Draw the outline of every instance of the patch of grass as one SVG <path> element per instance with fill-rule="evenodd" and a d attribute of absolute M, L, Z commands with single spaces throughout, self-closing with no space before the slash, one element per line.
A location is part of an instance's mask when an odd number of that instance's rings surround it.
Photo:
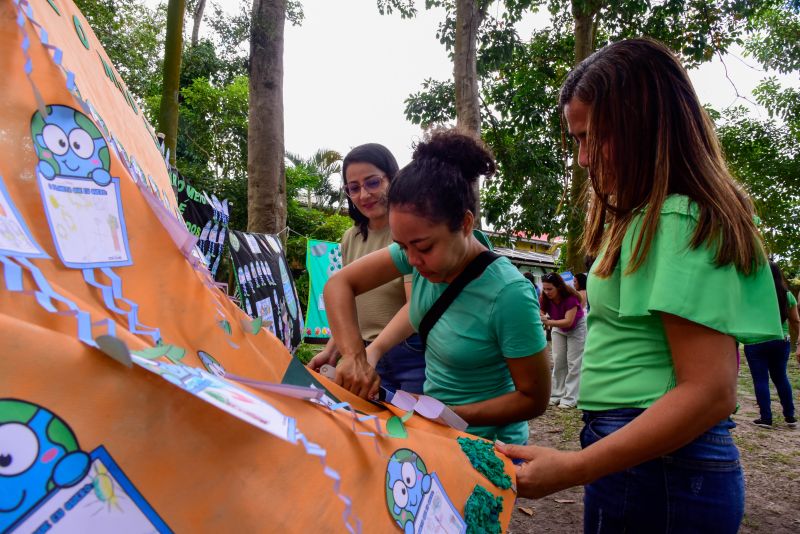
<path fill-rule="evenodd" d="M 561 428 L 561 442 L 566 444 L 573 445 L 579 443 L 579 437 L 583 424 L 581 416 L 582 412 L 576 409 L 561 409 L 554 407 L 548 410 L 551 417 L 551 423 L 557 428 Z"/>
<path fill-rule="evenodd" d="M 300 360 L 304 365 L 308 363 L 314 356 L 324 348 L 324 345 L 316 345 L 301 343 L 297 348 L 294 354 L 294 356 Z"/>

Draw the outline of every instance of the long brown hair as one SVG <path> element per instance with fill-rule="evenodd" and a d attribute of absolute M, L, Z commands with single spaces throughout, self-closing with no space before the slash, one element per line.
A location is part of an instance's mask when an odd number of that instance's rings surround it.
<path fill-rule="evenodd" d="M 687 73 L 673 53 L 661 43 L 648 39 L 632 39 L 608 45 L 583 61 L 569 74 L 561 90 L 559 106 L 563 122 L 565 106 L 574 98 L 589 106 L 587 137 L 592 193 L 589 199 L 589 212 L 582 242 L 587 253 L 596 256 L 605 246 L 605 254 L 594 272 L 601 277 L 610 276 L 619 260 L 621 246 L 630 223 L 644 211 L 641 227 L 626 274 L 634 272 L 643 264 L 655 234 L 663 202 L 669 194 L 687 195 L 699 208 L 698 223 L 691 240 L 692 249 L 703 245 L 716 247 L 715 261 L 718 266 L 733 264 L 742 273 L 749 274 L 765 261 L 766 257 L 753 220 L 753 207 L 747 195 L 727 170 L 712 122 L 700 104 Z"/>

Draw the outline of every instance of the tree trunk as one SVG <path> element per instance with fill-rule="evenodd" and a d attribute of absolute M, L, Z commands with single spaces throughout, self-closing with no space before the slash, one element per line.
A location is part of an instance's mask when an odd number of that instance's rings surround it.
<path fill-rule="evenodd" d="M 165 42 L 165 52 L 163 70 L 163 84 L 159 115 L 158 130 L 165 135 L 165 146 L 169 151 L 169 161 L 174 167 L 178 125 L 178 101 L 182 47 L 183 43 L 182 39 L 183 23 L 185 8 L 185 0 L 169 0 L 167 11 L 167 22 Z"/>
<path fill-rule="evenodd" d="M 456 0 L 456 27 L 454 57 L 454 76 L 457 125 L 480 136 L 481 121 L 477 66 L 477 41 L 478 31 L 485 17 L 487 7 L 479 7 L 479 0 Z M 475 219 L 475 226 L 481 229 L 480 188 L 479 181 L 475 186 L 477 201 Z"/>
<path fill-rule="evenodd" d="M 588 176 L 587 170 L 582 168 L 578 165 L 578 148 L 574 147 L 572 155 L 572 174 L 570 184 L 569 199 L 567 215 L 567 233 L 565 269 L 575 272 L 581 272 L 585 271 L 582 239 L 587 207 L 584 192 Z M 576 66 L 594 51 L 595 16 L 598 10 L 596 2 L 586 2 L 582 0 L 572 0 L 572 9 L 575 25 L 574 33 L 575 41 L 575 62 Z"/>
<path fill-rule="evenodd" d="M 283 85 L 283 49 L 286 0 L 255 0 L 253 4 L 250 40 L 249 82 L 248 171 L 248 231 L 275 234 L 284 229 L 286 224 L 286 190 L 284 156 Z"/>
<path fill-rule="evenodd" d="M 193 23 L 193 27 L 191 39 L 191 43 L 193 47 L 197 45 L 199 37 L 199 31 L 204 11 L 206 0 L 198 0 L 194 13 Z"/>

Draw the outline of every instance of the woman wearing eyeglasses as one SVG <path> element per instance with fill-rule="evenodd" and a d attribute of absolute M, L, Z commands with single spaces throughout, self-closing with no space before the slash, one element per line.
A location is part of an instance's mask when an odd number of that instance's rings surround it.
<path fill-rule="evenodd" d="M 553 357 L 552 388 L 549 404 L 564 408 L 573 408 L 577 405 L 581 365 L 586 333 L 586 327 L 581 296 L 574 288 L 567 285 L 558 273 L 547 273 L 542 278 L 542 292 L 540 296 L 540 306 L 543 324 L 552 329 L 552 353 Z"/>
<path fill-rule="evenodd" d="M 394 243 L 387 249 L 376 251 L 343 268 L 327 282 L 324 295 L 331 327 L 342 357 L 336 372 L 336 383 L 367 399 L 377 394 L 379 379 L 368 364 L 369 350 L 364 348 L 357 326 L 362 317 L 355 298 L 402 275 L 413 275 L 411 302 L 403 323 L 395 322 L 384 330 L 388 339 L 400 339 L 413 329 L 419 330 L 425 318 L 447 289 L 466 271 L 477 273 L 461 290 L 428 331 L 425 349 L 426 365 L 425 393 L 445 403 L 469 424 L 467 431 L 489 439 L 501 439 L 510 443 L 528 442 L 528 420 L 545 412 L 550 390 L 546 343 L 532 286 L 505 257 L 495 258 L 481 271 L 470 269 L 479 258 L 492 258 L 485 235 L 473 232 L 476 204 L 475 185 L 481 175 L 490 176 L 495 171 L 494 159 L 479 139 L 456 130 L 438 131 L 416 146 L 412 162 L 400 171 L 389 187 L 389 223 Z"/>
<path fill-rule="evenodd" d="M 390 184 L 398 171 L 398 164 L 389 150 L 381 144 L 370 143 L 356 147 L 345 156 L 342 166 L 344 189 L 348 199 L 349 214 L 355 225 L 346 231 L 341 242 L 342 259 L 345 266 L 370 253 L 388 247 L 392 242 L 388 221 L 388 209 L 387 196 Z M 425 375 L 425 364 L 424 353 L 418 336 L 410 332 L 408 338 L 392 346 L 388 346 L 380 334 L 408 301 L 411 288 L 411 276 L 404 278 L 399 275 L 380 286 L 359 296 L 356 300 L 360 338 L 368 348 L 369 364 L 376 369 L 383 386 L 392 391 L 400 389 L 413 393 L 421 393 Z M 310 369 L 317 370 L 324 364 L 335 365 L 340 356 L 333 338 L 322 351 L 308 363 Z"/>

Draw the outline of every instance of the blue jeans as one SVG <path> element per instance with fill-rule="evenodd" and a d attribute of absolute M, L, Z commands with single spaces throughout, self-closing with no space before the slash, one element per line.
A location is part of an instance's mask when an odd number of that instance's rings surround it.
<path fill-rule="evenodd" d="M 744 514 L 744 482 L 737 449 L 729 432 L 736 425 L 729 419 L 719 423 L 687 445 L 667 455 L 601 478 L 585 487 L 584 533 L 736 533 Z M 584 412 L 584 427 L 581 433 L 581 445 L 585 448 L 622 427 L 642 413 L 643 409 L 617 409 L 601 412 Z"/>
<path fill-rule="evenodd" d="M 776 340 L 752 345 L 745 345 L 745 354 L 753 380 L 756 399 L 759 406 L 761 420 L 768 423 L 772 423 L 772 416 L 769 383 L 770 378 L 775 385 L 782 408 L 784 417 L 789 418 L 794 417 L 795 411 L 791 386 L 787 374 L 787 366 L 790 350 L 790 344 L 788 340 Z"/>
<path fill-rule="evenodd" d="M 401 390 L 422 395 L 425 376 L 425 351 L 418 334 L 414 334 L 407 339 L 390 349 L 381 359 L 376 366 L 376 370 L 381 379 L 381 385 L 392 392 Z"/>

